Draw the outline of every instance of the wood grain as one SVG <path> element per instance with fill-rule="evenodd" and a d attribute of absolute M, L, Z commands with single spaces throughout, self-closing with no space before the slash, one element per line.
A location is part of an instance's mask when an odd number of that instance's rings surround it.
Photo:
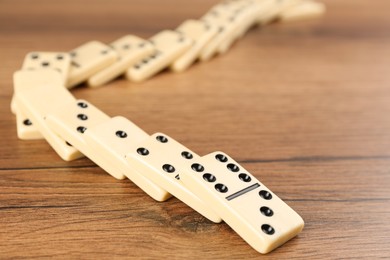
<path fill-rule="evenodd" d="M 9 108 L 12 91 L 12 73 L 20 68 L 23 57 L 28 51 L 67 51 L 91 39 L 109 42 L 130 32 L 147 38 L 162 29 L 173 28 L 186 19 L 201 16 L 216 1 L 155 1 L 53 1 L 1 0 L 0 5 L 0 55 L 2 63 L 0 71 L 0 156 L 0 258 L 189 258 L 193 259 L 218 258 L 320 259 L 361 258 L 390 258 L 390 75 L 390 33 L 389 1 L 383 0 L 371 1 L 357 0 L 327 0 L 328 12 L 324 19 L 286 24 L 276 24 L 252 30 L 226 54 L 203 64 L 196 64 L 184 73 L 176 74 L 165 72 L 142 84 L 135 84 L 119 79 L 100 89 L 77 88 L 73 92 L 76 97 L 86 99 L 112 116 L 121 115 L 129 118 L 150 133 L 160 131 L 168 134 L 200 154 L 221 150 L 231 155 L 302 215 L 306 223 L 304 231 L 297 237 L 268 255 L 259 255 L 225 224 L 212 224 L 175 198 L 163 203 L 155 202 L 129 181 L 116 181 L 86 158 L 71 162 L 63 162 L 44 141 L 21 141 L 16 138 L 15 119 Z"/>

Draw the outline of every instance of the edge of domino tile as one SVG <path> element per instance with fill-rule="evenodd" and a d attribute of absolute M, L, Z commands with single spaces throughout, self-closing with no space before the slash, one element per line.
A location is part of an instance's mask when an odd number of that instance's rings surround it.
<path fill-rule="evenodd" d="M 326 4 L 321 2 L 315 1 L 303 1 L 285 10 L 281 13 L 278 16 L 278 20 L 281 22 L 292 22 L 312 19 L 319 18 L 325 14 L 327 10 Z"/>

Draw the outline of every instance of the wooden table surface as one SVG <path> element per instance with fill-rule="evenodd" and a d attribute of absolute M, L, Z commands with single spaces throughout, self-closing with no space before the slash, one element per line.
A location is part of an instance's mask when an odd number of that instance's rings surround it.
<path fill-rule="evenodd" d="M 390 21 L 388 0 L 367 1 L 363 0 L 326 0 L 328 11 L 323 19 L 283 24 L 275 24 L 252 30 L 226 54 L 201 64 L 196 64 L 182 74 L 163 73 L 142 84 L 133 84 L 121 78 L 99 89 L 77 88 L 73 92 L 77 98 L 87 99 L 111 116 L 122 115 L 132 120 L 150 133 L 161 131 L 173 137 L 201 155 L 218 150 L 228 153 L 255 175 L 302 216 L 307 226 L 300 235 L 268 255 L 259 255 L 225 224 L 213 224 L 175 198 L 163 203 L 155 202 L 128 180 L 117 181 L 86 158 L 70 162 L 63 162 L 44 141 L 21 141 L 16 138 L 15 119 L 9 108 L 12 92 L 12 73 L 20 68 L 25 54 L 30 51 L 67 51 L 89 40 L 111 41 L 129 32 L 146 38 L 163 29 L 173 28 L 186 19 L 199 17 L 217 1 L 148 0 L 144 1 L 54 1 L 0 0 L 0 99 L 0 241 L 0 258 L 28 257 L 91 258 L 235 258 L 292 259 L 313 258 L 390 258 Z"/>

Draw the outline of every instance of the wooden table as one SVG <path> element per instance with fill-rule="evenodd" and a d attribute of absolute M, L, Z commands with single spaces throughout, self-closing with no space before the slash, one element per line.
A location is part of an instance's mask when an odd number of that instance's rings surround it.
<path fill-rule="evenodd" d="M 71 162 L 63 162 L 44 141 L 21 141 L 16 138 L 15 119 L 9 108 L 12 92 L 12 73 L 20 68 L 24 55 L 30 51 L 67 51 L 93 38 L 107 43 L 129 32 L 146 38 L 163 29 L 173 28 L 188 17 L 197 18 L 217 1 L 151 1 L 54 1 L 1 0 L 0 5 L 0 100 L 0 155 L 0 258 L 28 257 L 89 258 L 135 257 L 156 258 L 273 258 L 277 259 L 330 258 L 390 258 L 390 30 L 389 1 L 333 0 L 326 1 L 329 11 L 323 19 L 285 24 L 274 24 L 262 29 L 253 29 L 226 54 L 205 63 L 197 64 L 182 74 L 163 73 L 142 84 L 133 84 L 121 78 L 100 89 L 77 88 L 73 92 L 76 97 L 86 99 L 112 116 L 121 115 L 129 118 L 150 133 L 160 131 L 172 136 L 201 155 L 221 149 L 235 158 L 298 212 L 305 219 L 305 229 L 299 236 L 268 255 L 259 255 L 225 224 L 212 224 L 175 198 L 163 203 L 155 202 L 128 180 L 117 181 L 86 158 Z"/>

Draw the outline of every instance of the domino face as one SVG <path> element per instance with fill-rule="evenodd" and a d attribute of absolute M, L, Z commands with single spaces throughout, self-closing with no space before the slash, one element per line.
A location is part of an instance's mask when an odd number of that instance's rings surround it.
<path fill-rule="evenodd" d="M 72 102 L 65 104 L 57 109 L 48 113 L 45 119 L 50 129 L 66 140 L 81 152 L 95 163 L 105 170 L 108 168 L 116 167 L 114 162 L 111 162 L 101 154 L 99 150 L 96 150 L 89 146 L 85 138 L 85 132 L 90 128 L 110 120 L 110 117 L 88 102 L 84 100 L 77 100 Z"/>
<path fill-rule="evenodd" d="M 46 116 L 45 119 L 50 128 L 74 146 L 83 152 L 87 148 L 87 144 L 84 140 L 83 134 L 88 128 L 110 119 L 110 117 L 97 108 L 91 104 L 84 100 L 73 100 L 70 102 L 64 104 L 53 111 L 49 111 Z"/>
<path fill-rule="evenodd" d="M 145 80 L 151 77 L 170 65 L 171 64 L 186 51 L 191 47 L 192 41 L 187 37 L 177 32 L 169 30 L 164 30 L 151 38 L 150 41 L 155 47 L 157 51 L 152 55 L 144 59 L 140 62 L 128 69 L 126 75 L 129 80 L 136 82 L 140 82 Z"/>
<path fill-rule="evenodd" d="M 145 177 L 144 172 L 136 170 L 133 165 L 128 163 L 125 157 L 126 154 L 132 151 L 137 147 L 136 144 L 148 139 L 150 136 L 137 126 L 126 118 L 118 116 L 93 127 L 88 128 L 84 135 L 86 142 L 93 150 L 98 151 L 105 158 L 117 167 L 108 167 L 104 169 L 116 178 L 121 179 L 125 176 L 127 177 L 145 192 L 154 199 L 158 201 L 164 201 L 170 198 L 171 196 L 168 192 L 155 182 Z"/>
<path fill-rule="evenodd" d="M 14 73 L 14 83 L 15 95 L 18 108 L 35 124 L 39 131 L 61 158 L 67 161 L 73 160 L 83 156 L 80 152 L 73 147 L 67 142 L 52 131 L 47 125 L 44 119 L 48 111 L 54 110 L 62 104 L 74 101 L 74 97 L 64 88 L 62 76 L 57 71 L 44 69 L 31 70 L 33 71 L 25 70 L 18 71 Z"/>
<path fill-rule="evenodd" d="M 261 3 L 257 2 L 252 2 L 248 1 L 246 5 L 240 6 L 240 8 L 236 9 L 234 13 L 232 25 L 233 36 L 228 38 L 219 45 L 217 50 L 219 54 L 225 53 L 233 44 L 237 39 L 241 37 L 255 24 L 260 13 L 264 12 L 264 7 L 267 1 L 262 1 Z"/>
<path fill-rule="evenodd" d="M 226 41 L 234 36 L 235 22 L 236 16 L 235 12 L 247 4 L 247 1 L 234 1 L 222 5 L 218 5 L 210 10 L 210 11 L 200 19 L 206 22 L 217 28 L 217 33 L 212 39 L 202 50 L 200 54 L 200 60 L 204 61 L 208 60 L 214 56 L 218 52 L 218 47 Z"/>
<path fill-rule="evenodd" d="M 96 41 L 90 41 L 73 50 L 70 52 L 71 60 L 71 66 L 67 83 L 67 87 L 70 88 L 75 86 L 85 81 L 90 77 L 106 67 L 114 63 L 117 59 L 118 55 L 113 49 L 106 45 L 100 42 Z"/>
<path fill-rule="evenodd" d="M 189 38 L 193 41 L 192 47 L 183 54 L 176 60 L 171 64 L 171 69 L 176 72 L 181 72 L 188 68 L 191 64 L 195 62 L 204 46 L 215 36 L 217 32 L 217 28 L 206 22 L 198 20 L 187 20 L 179 26 L 176 30 Z"/>
<path fill-rule="evenodd" d="M 103 85 L 117 77 L 125 73 L 127 69 L 136 63 L 145 58 L 146 58 L 156 52 L 155 48 L 150 42 L 133 35 L 127 35 L 111 43 L 110 46 L 118 53 L 119 57 L 117 61 L 99 72 L 91 77 L 88 81 L 89 86 L 94 87 L 102 86 Z"/>
<path fill-rule="evenodd" d="M 59 72 L 63 79 L 64 83 L 67 79 L 68 75 L 70 66 L 70 57 L 68 53 L 60 52 L 29 52 L 25 57 L 22 67 L 23 70 L 49 69 L 53 69 Z M 33 122 L 28 118 L 23 113 L 20 109 L 17 109 L 16 101 L 13 96 L 11 103 L 11 110 L 16 114 L 17 126 L 17 132 L 19 139 L 26 140 L 42 139 L 43 137 Z"/>
<path fill-rule="evenodd" d="M 31 52 L 26 55 L 23 63 L 22 70 L 49 69 L 53 69 L 59 72 L 62 76 L 63 82 L 66 82 L 69 73 L 70 65 L 70 54 L 63 52 Z"/>
<path fill-rule="evenodd" d="M 261 253 L 267 253 L 284 243 L 295 236 L 303 229 L 304 223 L 301 217 L 292 209 L 240 165 L 227 155 L 221 152 L 215 152 L 195 160 L 190 167 L 192 172 L 188 171 L 183 171 L 181 175 L 181 179 L 188 189 L 192 191 L 209 204 L 225 222 L 256 250 Z"/>
<path fill-rule="evenodd" d="M 128 162 L 141 172 L 147 177 L 160 185 L 175 197 L 182 201 L 205 217 L 214 222 L 222 222 L 221 218 L 204 202 L 197 196 L 186 188 L 180 180 L 180 174 L 182 173 L 182 169 L 188 169 L 185 165 L 199 157 L 199 156 L 170 137 L 161 133 L 156 133 L 143 142 L 138 143 L 136 148 L 125 156 Z"/>

